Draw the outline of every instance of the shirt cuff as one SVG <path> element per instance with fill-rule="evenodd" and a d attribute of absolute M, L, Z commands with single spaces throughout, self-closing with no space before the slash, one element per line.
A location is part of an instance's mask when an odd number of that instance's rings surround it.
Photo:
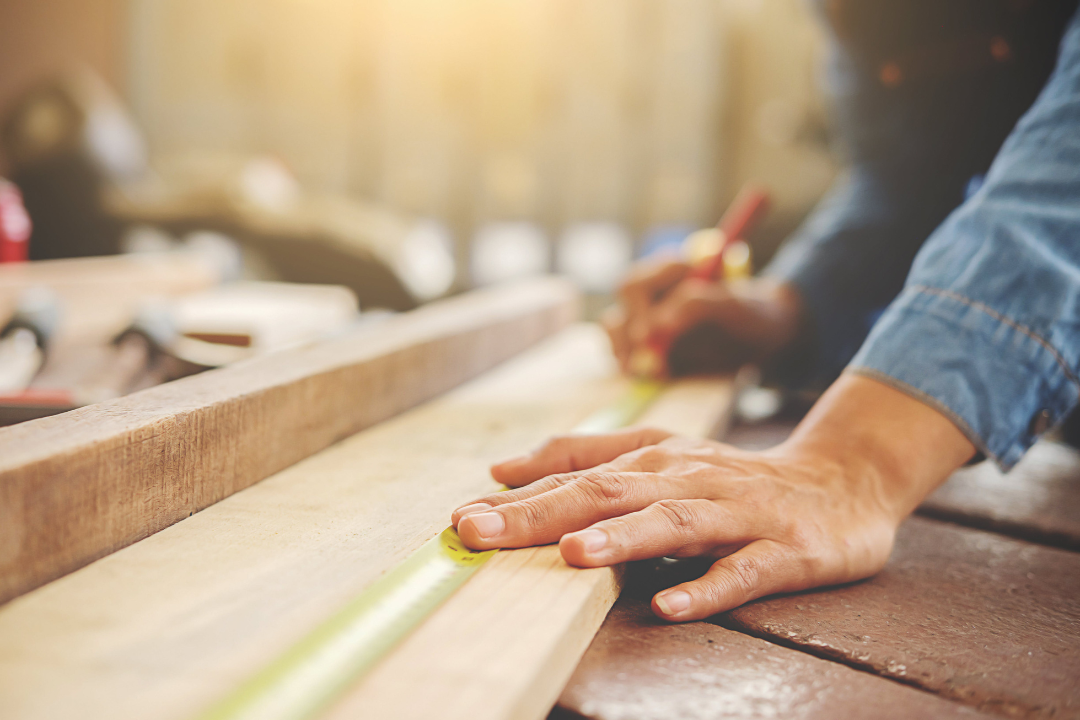
<path fill-rule="evenodd" d="M 875 378 L 937 409 L 951 419 L 968 439 L 1005 471 L 1012 467 L 1043 432 L 1058 424 L 1070 413 L 1080 396 L 1080 382 L 1051 343 L 1025 327 L 981 303 L 948 290 L 923 286 L 908 286 L 888 308 L 848 367 L 848 371 Z"/>

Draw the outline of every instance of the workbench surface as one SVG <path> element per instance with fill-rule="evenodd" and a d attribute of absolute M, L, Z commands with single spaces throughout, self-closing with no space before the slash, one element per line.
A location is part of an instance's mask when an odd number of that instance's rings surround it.
<path fill-rule="evenodd" d="M 889 565 L 873 579 L 840 587 L 763 599 L 705 621 L 671 626 L 653 617 L 646 599 L 675 574 L 695 569 L 646 565 L 630 569 L 628 585 L 578 667 L 550 720 L 585 717 L 599 720 L 725 718 L 955 717 L 1080 718 L 1080 539 L 1080 453 L 1059 443 L 1045 442 L 1035 447 L 1018 467 L 1005 476 L 988 464 L 960 470 L 902 526 Z M 727 441 L 744 448 L 763 448 L 781 441 L 795 424 L 788 418 L 762 425 L 735 427 Z"/>

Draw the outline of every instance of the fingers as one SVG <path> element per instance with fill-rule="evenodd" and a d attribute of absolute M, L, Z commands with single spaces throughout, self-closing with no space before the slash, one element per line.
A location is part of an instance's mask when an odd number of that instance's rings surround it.
<path fill-rule="evenodd" d="M 512 487 L 522 486 L 547 476 L 589 469 L 610 461 L 624 454 L 648 445 L 656 445 L 672 435 L 660 430 L 649 428 L 637 428 L 601 435 L 577 436 L 560 436 L 551 439 L 538 449 L 526 455 L 511 459 L 495 465 L 491 469 L 492 477 L 497 481 Z"/>
<path fill-rule="evenodd" d="M 649 332 L 645 318 L 650 308 L 669 290 L 677 285 L 689 273 L 690 267 L 686 262 L 672 260 L 655 262 L 641 263 L 634 267 L 620 289 L 619 295 L 627 317 L 627 335 L 632 346 L 644 343 L 648 338 Z"/>
<path fill-rule="evenodd" d="M 668 337 L 677 337 L 703 322 L 714 322 L 722 326 L 726 325 L 736 300 L 725 285 L 720 283 L 687 282 L 678 286 L 649 312 L 648 324 L 652 332 Z"/>
<path fill-rule="evenodd" d="M 464 514 L 457 523 L 458 534 L 467 546 L 474 549 L 509 548 L 547 544 L 557 541 L 565 534 L 586 528 L 602 520 L 635 512 L 665 498 L 685 499 L 696 489 L 690 484 L 669 476 L 637 472 L 602 472 L 590 471 L 551 490 L 519 501 L 494 505 L 491 510 Z"/>
<path fill-rule="evenodd" d="M 628 333 L 628 320 L 624 309 L 618 305 L 609 306 L 601 315 L 600 322 L 607 333 L 612 347 L 612 352 L 619 364 L 620 368 L 624 373 L 628 372 L 631 349 Z"/>
<path fill-rule="evenodd" d="M 701 619 L 726 611 L 763 596 L 781 592 L 803 589 L 810 583 L 802 576 L 801 565 L 790 558 L 783 546 L 773 540 L 757 540 L 733 554 L 717 561 L 704 576 L 696 580 L 678 585 L 654 596 L 652 606 L 654 613 L 664 619 L 681 622 Z"/>
<path fill-rule="evenodd" d="M 476 500 L 457 509 L 452 513 L 451 522 L 456 528 L 461 518 L 469 514 L 488 511 L 497 506 L 522 500 L 552 490 L 573 480 L 583 475 L 586 471 L 563 473 L 549 476 L 524 486 L 507 491 L 494 493 Z M 598 466 L 592 470 L 603 470 L 602 466 Z"/>
<path fill-rule="evenodd" d="M 597 567 L 659 557 L 691 557 L 716 552 L 718 548 L 745 545 L 753 536 L 753 529 L 748 517 L 735 515 L 717 502 L 698 500 L 661 500 L 638 512 L 602 521 L 584 530 L 563 536 L 560 542 L 561 555 L 569 564 L 580 567 Z"/>

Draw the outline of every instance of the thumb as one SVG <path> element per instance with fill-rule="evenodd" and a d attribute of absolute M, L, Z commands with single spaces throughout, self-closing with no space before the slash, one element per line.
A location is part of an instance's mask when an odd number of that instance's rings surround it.
<path fill-rule="evenodd" d="M 719 560 L 699 579 L 678 585 L 654 596 L 652 606 L 654 613 L 663 619 L 679 622 L 698 620 L 732 609 L 760 597 L 788 589 L 796 589 L 794 579 L 787 577 L 783 552 L 776 542 L 769 540 L 757 540 L 733 554 Z"/>

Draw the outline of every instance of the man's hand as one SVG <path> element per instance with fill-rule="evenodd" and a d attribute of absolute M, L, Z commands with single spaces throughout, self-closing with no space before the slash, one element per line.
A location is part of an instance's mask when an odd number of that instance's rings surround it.
<path fill-rule="evenodd" d="M 624 372 L 629 372 L 630 357 L 654 334 L 670 338 L 684 338 L 673 349 L 673 364 L 694 371 L 732 369 L 748 361 L 761 361 L 795 340 L 799 333 L 802 313 L 800 297 L 792 287 L 766 279 L 748 279 L 726 283 L 685 280 L 691 267 L 684 262 L 670 261 L 647 262 L 636 265 L 619 291 L 620 303 L 605 312 L 602 322 L 610 337 L 614 352 Z"/>
<path fill-rule="evenodd" d="M 578 567 L 596 567 L 649 558 L 706 556 L 717 560 L 703 577 L 659 593 L 653 600 L 654 611 L 663 618 L 679 621 L 701 619 L 765 595 L 857 580 L 874 574 L 886 563 L 899 522 L 938 484 L 975 452 L 973 446 L 945 416 L 896 390 L 867 378 L 846 375 L 826 394 L 787 443 L 767 452 L 745 452 L 716 442 L 678 438 L 656 430 L 629 430 L 607 435 L 556 438 L 529 455 L 496 465 L 491 471 L 496 480 L 518 488 L 484 497 L 453 512 L 452 521 L 465 544 L 475 549 L 514 548 L 558 542 L 565 561 Z"/>

